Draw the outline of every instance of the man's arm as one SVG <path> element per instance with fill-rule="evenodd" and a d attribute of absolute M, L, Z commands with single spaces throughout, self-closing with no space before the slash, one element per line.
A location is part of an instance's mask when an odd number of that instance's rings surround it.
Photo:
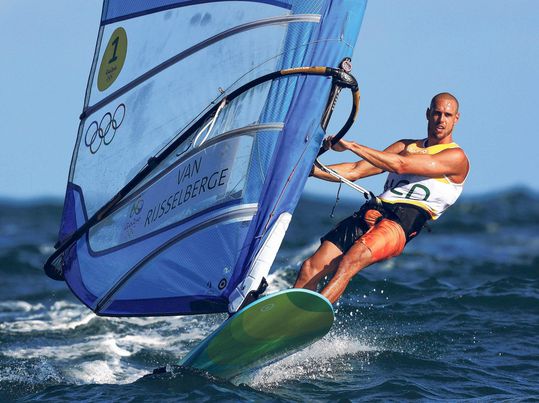
<path fill-rule="evenodd" d="M 351 181 L 355 181 L 359 179 L 382 173 L 386 170 L 379 168 L 365 159 L 362 160 L 354 163 L 352 162 L 329 165 L 328 167 L 335 171 L 343 177 Z M 387 147 L 384 151 L 385 153 L 398 154 L 404 150 L 409 141 L 405 140 L 400 140 Z M 312 176 L 321 179 L 329 181 L 338 182 L 339 179 L 323 171 L 314 165 Z M 332 139 L 328 137 L 328 142 Z M 336 149 L 338 151 L 342 151 L 344 150 Z M 335 148 L 339 147 L 337 144 Z"/>
<path fill-rule="evenodd" d="M 341 140 L 340 146 L 353 152 L 368 162 L 382 170 L 402 174 L 413 174 L 431 177 L 454 176 L 465 176 L 468 166 L 467 159 L 462 149 L 458 148 L 448 149 L 433 155 L 423 154 L 412 154 L 402 155 L 380 151 L 352 142 Z"/>

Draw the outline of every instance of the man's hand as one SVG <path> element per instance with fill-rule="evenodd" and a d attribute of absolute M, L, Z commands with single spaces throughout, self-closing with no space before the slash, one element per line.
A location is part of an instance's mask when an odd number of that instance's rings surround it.
<path fill-rule="evenodd" d="M 323 146 L 325 150 L 329 150 L 330 148 L 335 151 L 340 152 L 344 151 L 348 149 L 349 142 L 346 142 L 348 141 L 342 139 L 334 145 L 332 146 L 331 142 L 333 138 L 333 136 L 329 136 L 325 138 L 323 142 Z"/>

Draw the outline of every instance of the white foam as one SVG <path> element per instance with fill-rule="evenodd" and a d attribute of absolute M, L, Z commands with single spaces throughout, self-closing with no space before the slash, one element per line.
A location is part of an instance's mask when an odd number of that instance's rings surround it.
<path fill-rule="evenodd" d="M 125 328 L 133 328 L 132 324 L 139 328 L 158 328 L 161 333 L 173 333 L 177 338 L 180 334 L 182 340 L 198 340 L 206 336 L 219 322 L 218 318 L 200 317 L 156 317 L 134 318 L 100 318 L 82 305 L 65 301 L 57 301 L 48 310 L 43 304 L 33 304 L 23 301 L 2 301 L 0 305 L 0 317 L 5 317 L 0 324 L 0 330 L 12 333 L 57 332 L 74 329 L 87 325 L 94 320 L 111 322 L 121 331 Z"/>
<path fill-rule="evenodd" d="M 20 312 L 25 313 L 38 310 L 44 309 L 44 307 L 41 303 L 35 304 L 31 304 L 25 301 L 0 301 L 0 312 Z"/>
<path fill-rule="evenodd" d="M 109 363 L 105 361 L 92 361 L 79 364 L 72 368 L 69 372 L 74 378 L 82 381 L 85 383 L 96 383 L 100 384 L 107 383 L 117 383 L 118 380 L 115 374 L 115 369 L 111 369 Z"/>
<path fill-rule="evenodd" d="M 109 384 L 124 384 L 133 382 L 148 373 L 149 369 L 142 369 L 135 367 L 124 358 L 131 355 L 131 351 L 120 348 L 110 339 L 114 336 L 110 334 L 90 347 L 84 356 L 95 356 L 96 352 L 105 355 L 106 359 L 99 359 L 87 360 L 81 363 L 79 362 L 85 357 L 80 357 L 76 360 L 80 363 L 65 369 L 65 376 L 72 382 L 76 384 L 86 384 L 90 383 Z"/>
<path fill-rule="evenodd" d="M 298 379 L 318 379 L 321 377 L 332 378 L 334 369 L 338 369 L 338 373 L 342 373 L 345 369 L 351 369 L 351 364 L 348 359 L 362 352 L 366 352 L 377 351 L 377 349 L 369 345 L 358 339 L 347 336 L 339 335 L 334 332 L 330 332 L 327 336 L 303 350 L 276 362 L 255 372 L 247 380 L 242 379 L 251 386 L 257 388 L 271 388 L 277 386 L 283 382 Z"/>
<path fill-rule="evenodd" d="M 74 329 L 80 326 L 85 325 L 97 316 L 83 307 L 63 301 L 56 302 L 49 311 L 41 304 L 32 305 L 22 301 L 12 301 L 9 306 L 13 308 L 12 312 L 25 313 L 24 317 L 13 321 L 7 321 L 0 323 L 0 329 L 4 331 L 16 333 L 29 333 L 37 331 L 53 331 Z"/>
<path fill-rule="evenodd" d="M 132 352 L 126 349 L 122 348 L 119 347 L 115 339 L 114 335 L 110 335 L 104 340 L 103 344 L 106 349 L 108 352 L 116 355 L 122 357 L 126 357 L 131 356 Z"/>
<path fill-rule="evenodd" d="M 141 370 L 122 364 L 119 360 L 93 360 L 78 364 L 66 370 L 66 374 L 74 384 L 87 384 L 91 383 L 104 384 L 124 384 L 133 382 L 149 372 Z"/>
<path fill-rule="evenodd" d="M 0 324 L 0 329 L 13 333 L 52 332 L 63 334 L 70 331 L 71 337 L 49 341 L 46 346 L 40 343 L 18 344 L 2 350 L 4 356 L 26 360 L 38 360 L 54 365 L 62 381 L 75 384 L 102 383 L 116 384 L 133 382 L 149 372 L 152 368 L 142 368 L 134 365 L 130 358 L 142 350 L 157 351 L 179 359 L 186 354 L 192 342 L 201 340 L 211 332 L 224 318 L 219 315 L 206 316 L 129 318 L 106 318 L 98 317 L 82 305 L 64 301 L 57 302 L 49 309 L 42 305 L 34 305 L 19 301 L 3 302 L 3 310 L 10 310 L 8 321 Z M 87 330 L 76 330 L 80 326 L 93 326 Z"/>
<path fill-rule="evenodd" d="M 55 363 L 62 368 L 63 376 L 75 384 L 98 383 L 125 383 L 132 382 L 149 372 L 148 369 L 142 370 L 132 366 L 126 359 L 146 346 L 150 345 L 162 351 L 171 345 L 157 336 L 152 338 L 148 337 L 128 335 L 120 338 L 116 333 L 109 332 L 103 335 L 87 337 L 82 342 L 75 342 L 66 339 L 66 345 L 43 346 L 31 348 L 18 348 L 4 351 L 4 355 L 19 359 L 37 359 Z M 95 359 L 96 356 L 103 356 L 105 359 Z M 73 361 L 79 364 L 72 365 Z"/>
<path fill-rule="evenodd" d="M 116 338 L 117 344 L 125 346 L 137 346 L 149 348 L 154 348 L 163 349 L 170 345 L 167 340 L 169 338 L 159 337 L 153 336 L 147 332 L 144 332 L 144 334 L 131 335 L 127 335 L 122 337 Z"/>
<path fill-rule="evenodd" d="M 12 349 L 4 352 L 5 355 L 16 358 L 52 358 L 58 361 L 66 361 L 78 359 L 87 355 L 102 354 L 121 357 L 130 356 L 132 352 L 118 346 L 116 340 L 116 334 L 112 333 L 108 333 L 101 336 L 95 336 L 87 337 L 84 341 L 77 343 L 69 340 L 65 340 L 70 344 L 64 345 L 41 346 L 37 347 Z"/>
<path fill-rule="evenodd" d="M 290 288 L 293 284 L 290 284 L 286 278 L 285 272 L 281 270 L 282 271 L 277 271 L 268 275 L 267 278 L 268 283 L 268 287 L 265 293 L 265 295 L 273 293 L 282 290 Z"/>
<path fill-rule="evenodd" d="M 63 380 L 59 371 L 49 362 L 43 359 L 39 359 L 38 361 L 32 362 L 27 361 L 23 363 L 18 363 L 15 365 L 10 365 L 0 366 L 0 379 L 4 382 L 18 382 L 22 381 L 25 383 L 35 384 L 50 383 L 50 382 L 59 383 Z"/>

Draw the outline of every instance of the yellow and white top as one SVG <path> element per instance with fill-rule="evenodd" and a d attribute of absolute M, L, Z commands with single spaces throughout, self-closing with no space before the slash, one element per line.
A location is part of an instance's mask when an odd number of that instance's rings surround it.
<path fill-rule="evenodd" d="M 384 187 L 384 191 L 379 197 L 383 202 L 390 203 L 400 203 L 411 204 L 419 207 L 426 211 L 432 219 L 436 219 L 449 207 L 454 204 L 462 192 L 464 181 L 460 184 L 452 182 L 447 176 L 434 178 L 418 175 L 389 173 Z M 426 139 L 409 144 L 406 148 L 407 152 L 413 154 L 436 154 L 446 149 L 455 148 L 459 148 L 457 143 L 442 144 L 426 147 Z"/>

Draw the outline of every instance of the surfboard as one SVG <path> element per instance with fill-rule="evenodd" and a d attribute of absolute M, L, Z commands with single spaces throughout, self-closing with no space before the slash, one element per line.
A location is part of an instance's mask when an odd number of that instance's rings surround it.
<path fill-rule="evenodd" d="M 238 375 L 264 366 L 308 346 L 328 333 L 334 321 L 334 312 L 331 303 L 322 295 L 309 290 L 299 289 L 288 289 L 260 298 L 244 308 L 227 320 L 180 361 L 179 365 L 200 369 L 225 379 L 230 379 Z"/>

